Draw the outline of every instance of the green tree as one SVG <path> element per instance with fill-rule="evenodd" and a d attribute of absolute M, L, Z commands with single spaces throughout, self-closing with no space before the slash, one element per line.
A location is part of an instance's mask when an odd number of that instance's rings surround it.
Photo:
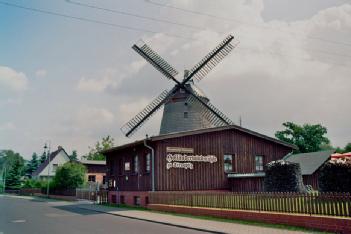
<path fill-rule="evenodd" d="M 19 158 L 15 158 L 6 176 L 6 189 L 16 189 L 20 188 L 21 183 L 21 179 L 23 172 L 24 165 L 24 161 L 23 158 L 21 158 L 17 157 Z"/>
<path fill-rule="evenodd" d="M 29 162 L 26 167 L 26 175 L 27 173 L 30 177 L 31 175 L 38 167 L 39 165 L 38 156 L 35 152 L 32 154 L 32 158 Z"/>
<path fill-rule="evenodd" d="M 345 153 L 350 152 L 351 152 L 351 142 L 349 143 L 345 146 L 344 151 Z"/>
<path fill-rule="evenodd" d="M 78 161 L 78 157 L 77 152 L 76 150 L 73 150 L 71 155 L 69 155 L 70 161 Z"/>
<path fill-rule="evenodd" d="M 319 124 L 309 124 L 299 125 L 292 122 L 286 122 L 282 124 L 285 128 L 285 130 L 276 132 L 275 135 L 280 140 L 296 145 L 299 148 L 293 152 L 296 153 L 300 153 L 313 152 L 322 150 L 326 146 L 330 144 L 329 139 L 325 136 L 327 133 L 327 128 Z"/>
<path fill-rule="evenodd" d="M 101 155 L 101 151 L 106 150 L 114 146 L 114 139 L 110 136 L 106 136 L 108 137 L 102 138 L 101 142 L 97 141 L 94 148 L 89 147 L 90 150 L 88 154 L 82 157 L 86 158 L 84 159 L 93 160 L 105 160 L 105 157 L 102 153 Z"/>
<path fill-rule="evenodd" d="M 54 183 L 57 188 L 66 189 L 73 189 L 78 187 L 84 184 L 85 180 L 86 167 L 83 165 L 79 163 L 73 162 L 68 162 L 63 165 L 57 168 L 55 176 L 53 180 Z"/>
<path fill-rule="evenodd" d="M 40 160 L 40 164 L 44 163 L 47 158 L 47 155 L 45 151 L 44 151 L 42 155 L 41 154 L 40 158 L 39 162 Z"/>

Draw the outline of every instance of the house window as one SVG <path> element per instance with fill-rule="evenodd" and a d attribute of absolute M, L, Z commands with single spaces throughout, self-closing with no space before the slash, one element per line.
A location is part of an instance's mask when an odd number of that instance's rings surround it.
<path fill-rule="evenodd" d="M 233 172 L 233 155 L 231 155 L 227 154 L 229 155 L 224 155 L 224 171 L 227 172 Z"/>
<path fill-rule="evenodd" d="M 96 182 L 96 176 L 94 175 L 89 175 L 88 177 L 88 181 L 91 182 Z"/>
<path fill-rule="evenodd" d="M 263 156 L 255 156 L 255 170 L 258 171 L 263 171 L 264 169 Z"/>
<path fill-rule="evenodd" d="M 145 166 L 145 170 L 146 172 L 150 172 L 150 170 L 151 156 L 149 152 L 146 156 L 145 161 L 146 159 Z"/>
<path fill-rule="evenodd" d="M 138 156 L 137 154 L 134 158 L 134 173 L 138 173 L 139 171 L 139 161 Z"/>
<path fill-rule="evenodd" d="M 134 205 L 136 206 L 140 206 L 141 205 L 140 198 L 139 196 L 134 196 Z"/>
<path fill-rule="evenodd" d="M 126 171 L 130 171 L 130 162 L 125 162 L 124 165 L 124 170 Z"/>
<path fill-rule="evenodd" d="M 188 118 L 188 112 L 184 112 L 184 118 Z"/>
<path fill-rule="evenodd" d="M 103 176 L 103 182 L 102 182 L 104 186 L 106 183 L 106 176 Z"/>
<path fill-rule="evenodd" d="M 53 164 L 53 166 L 52 171 L 55 172 L 56 172 L 57 168 L 58 168 L 58 164 Z"/>

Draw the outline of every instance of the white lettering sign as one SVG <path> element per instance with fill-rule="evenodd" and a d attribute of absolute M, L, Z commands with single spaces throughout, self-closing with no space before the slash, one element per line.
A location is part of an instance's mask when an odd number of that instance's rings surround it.
<path fill-rule="evenodd" d="M 169 153 L 166 157 L 166 161 L 167 161 L 166 167 L 168 170 L 172 168 L 177 168 L 190 169 L 194 169 L 194 167 L 193 162 L 197 162 L 212 163 L 210 164 L 217 162 L 217 157 L 214 155 L 197 155 L 177 154 L 173 154 Z"/>

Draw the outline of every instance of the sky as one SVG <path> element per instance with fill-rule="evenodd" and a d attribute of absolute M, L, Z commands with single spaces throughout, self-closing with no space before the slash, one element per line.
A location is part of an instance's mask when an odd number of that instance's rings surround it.
<path fill-rule="evenodd" d="M 288 121 L 299 123 L 322 124 L 328 128 L 328 136 L 333 146 L 344 146 L 351 141 L 351 90 L 351 0 L 235 0 L 132 0 L 128 1 L 116 0 L 107 1 L 87 0 L 56 1 L 34 0 L 0 0 L 0 149 L 12 149 L 28 159 L 33 152 L 42 153 L 45 142 L 50 143 L 52 150 L 62 145 L 68 153 L 76 149 L 79 155 L 84 155 L 95 142 L 110 134 L 118 145 L 140 139 L 147 135 L 158 135 L 162 109 L 130 138 L 126 138 L 120 130 L 121 126 L 135 115 L 164 90 L 171 89 L 174 85 L 130 48 L 133 44 L 142 39 L 180 72 L 178 79 L 182 79 L 184 69 L 190 69 L 229 34 L 234 35 L 237 46 L 222 62 L 197 84 L 207 95 L 212 103 L 236 123 L 242 118 L 243 127 L 271 136 L 278 130 L 282 130 L 282 123 Z"/>

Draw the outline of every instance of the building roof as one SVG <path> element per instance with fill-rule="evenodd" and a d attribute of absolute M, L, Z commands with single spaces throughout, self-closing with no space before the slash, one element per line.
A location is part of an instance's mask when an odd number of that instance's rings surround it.
<path fill-rule="evenodd" d="M 39 166 L 36 171 L 35 170 L 32 174 L 32 176 L 38 176 L 46 167 L 49 163 L 49 158 L 50 158 L 50 162 L 51 161 L 62 151 L 64 151 L 67 156 L 68 156 L 68 155 L 65 150 L 61 147 L 60 147 L 55 151 L 51 152 L 49 157 L 47 157 L 45 161 L 41 164 Z"/>
<path fill-rule="evenodd" d="M 98 160 L 80 160 L 79 162 L 86 165 L 106 165 L 106 161 Z"/>
<path fill-rule="evenodd" d="M 271 141 L 276 143 L 293 149 L 297 149 L 297 146 L 282 141 L 272 137 L 267 136 L 251 130 L 241 127 L 237 125 L 226 125 L 228 126 L 215 127 L 211 128 L 199 129 L 195 130 L 178 132 L 166 134 L 155 136 L 148 138 L 148 141 L 152 141 L 153 142 L 172 138 L 185 137 L 183 136 L 195 135 L 214 132 L 226 130 L 237 130 L 266 140 Z M 139 140 L 134 142 L 119 146 L 108 149 L 101 152 L 102 153 L 106 153 L 114 151 L 119 150 L 133 146 L 139 145 L 143 143 L 145 139 L 141 140 Z"/>
<path fill-rule="evenodd" d="M 329 159 L 331 154 L 332 154 L 336 151 L 334 150 L 326 150 L 328 151 L 323 151 L 307 153 L 295 154 L 291 155 L 287 155 L 284 159 L 287 161 L 298 163 L 300 164 L 301 170 L 302 175 L 311 175 L 315 172 Z"/>

